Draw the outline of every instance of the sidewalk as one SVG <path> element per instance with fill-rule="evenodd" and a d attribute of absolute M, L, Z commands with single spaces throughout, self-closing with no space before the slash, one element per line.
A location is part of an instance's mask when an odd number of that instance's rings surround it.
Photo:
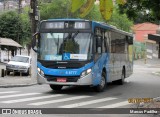
<path fill-rule="evenodd" d="M 149 67 L 160 68 L 160 58 L 159 60 L 155 59 L 154 60 L 152 59 L 148 59 L 145 61 L 144 59 L 140 59 L 138 60 L 134 60 L 134 65 L 139 65 L 145 67 Z"/>
<path fill-rule="evenodd" d="M 0 88 L 3 87 L 5 88 L 10 87 L 15 87 L 28 86 L 33 85 L 38 83 L 34 82 L 33 81 L 30 76 L 3 76 L 5 77 L 0 77 Z"/>
<path fill-rule="evenodd" d="M 11 75 L 13 74 L 2 77 L 1 74 L 2 71 L 1 70 L 4 69 L 5 71 L 6 68 L 5 63 L 0 63 L 0 84 L 0 88 L 5 87 L 3 88 L 11 87 L 15 87 L 28 86 L 36 84 L 38 84 L 34 81 L 33 80 L 30 76 L 24 76 L 16 75 L 15 76 Z"/>

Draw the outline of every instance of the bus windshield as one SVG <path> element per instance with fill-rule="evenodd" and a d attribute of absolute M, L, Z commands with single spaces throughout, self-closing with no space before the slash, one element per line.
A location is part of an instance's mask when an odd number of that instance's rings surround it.
<path fill-rule="evenodd" d="M 90 60 L 92 56 L 92 38 L 91 33 L 80 33 L 77 31 L 78 32 L 70 33 L 41 33 L 41 35 L 39 47 L 39 54 L 38 58 L 42 60 L 58 61 L 75 60 L 81 61 Z"/>

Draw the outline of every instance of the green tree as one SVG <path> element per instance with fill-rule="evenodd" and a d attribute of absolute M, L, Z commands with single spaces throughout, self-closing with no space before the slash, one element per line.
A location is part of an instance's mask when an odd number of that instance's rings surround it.
<path fill-rule="evenodd" d="M 43 20 L 51 18 L 80 18 L 79 13 L 79 11 L 75 12 L 76 13 L 71 13 L 71 0 L 52 0 L 52 2 L 50 3 L 46 3 L 42 2 L 39 4 L 40 8 L 41 20 Z M 98 5 L 94 5 L 94 6 L 92 10 L 88 15 L 83 18 L 86 19 L 87 19 L 99 21 L 104 21 L 101 15 L 99 10 L 99 6 Z"/>
<path fill-rule="evenodd" d="M 77 0 L 79 1 L 75 0 L 71 0 L 72 2 L 71 1 L 72 6 L 71 4 L 72 8 L 71 6 L 72 11 L 71 9 L 72 12 L 79 11 L 80 17 L 84 18 L 84 17 L 88 15 L 93 8 L 95 4 L 95 0 Z M 109 20 L 111 17 L 113 10 L 114 6 L 113 5 L 113 0 L 99 0 L 99 6 L 100 12 L 102 16 L 105 20 Z M 114 0 L 114 4 L 115 3 L 123 5 L 126 3 L 126 0 Z"/>
<path fill-rule="evenodd" d="M 105 21 L 102 16 L 99 10 L 99 6 L 98 5 L 94 5 L 93 9 L 91 11 L 88 15 L 84 17 L 85 19 L 98 21 L 105 22 Z"/>
<path fill-rule="evenodd" d="M 28 14 L 29 8 L 30 7 L 26 7 L 24 8 L 23 9 L 23 13 L 20 14 L 20 19 L 22 24 L 22 28 L 23 34 L 21 38 L 22 40 L 21 44 L 25 45 L 30 43 L 31 41 L 32 36 L 31 33 L 31 24 L 30 19 Z"/>
<path fill-rule="evenodd" d="M 70 8 L 70 0 L 52 0 L 52 1 L 48 3 L 44 3 L 44 2 L 39 3 L 41 18 L 41 20 L 52 18 L 64 18 L 71 17 Z"/>
<path fill-rule="evenodd" d="M 19 30 L 15 30 L 19 27 L 21 27 L 21 23 L 19 19 L 21 19 L 17 16 L 19 15 L 15 12 L 11 11 L 10 12 L 6 12 L 1 15 L 0 18 L 0 25 L 1 23 L 0 28 L 0 33 L 1 31 L 0 36 L 1 37 L 5 37 L 10 38 L 16 41 L 18 41 L 17 39 L 17 35 L 19 34 L 21 30 L 17 31 Z"/>
<path fill-rule="evenodd" d="M 4 13 L 0 15 L 0 37 L 9 38 L 14 39 L 12 40 L 19 42 L 17 43 L 23 44 L 23 42 L 29 39 L 30 35 L 30 26 L 28 22 L 25 17 L 22 17 L 19 15 L 14 11 L 10 11 L 8 12 L 4 12 Z"/>
<path fill-rule="evenodd" d="M 159 10 L 160 6 L 160 1 L 158 0 L 153 0 L 155 1 L 151 0 L 127 0 L 127 3 L 124 5 L 119 5 L 120 13 L 126 13 L 129 18 L 130 19 L 134 21 L 139 23 L 140 22 L 148 21 L 157 23 L 158 21 L 159 19 L 160 21 L 160 14 Z M 145 11 L 149 11 L 148 13 Z"/>
<path fill-rule="evenodd" d="M 108 22 L 110 24 L 117 27 L 117 28 L 128 32 L 132 31 L 130 30 L 131 28 L 132 25 L 133 27 L 133 22 L 130 20 L 128 18 L 126 14 L 121 14 L 117 11 L 119 10 L 115 8 L 114 10 L 111 18 Z"/>

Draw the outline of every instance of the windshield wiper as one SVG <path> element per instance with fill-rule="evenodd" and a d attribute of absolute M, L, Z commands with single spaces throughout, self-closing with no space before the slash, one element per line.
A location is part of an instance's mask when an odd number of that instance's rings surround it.
<path fill-rule="evenodd" d="M 77 35 L 79 32 L 80 31 L 76 31 L 72 37 L 72 33 L 69 33 L 67 37 L 63 38 L 66 39 L 74 39 Z"/>
<path fill-rule="evenodd" d="M 78 35 L 79 31 L 74 32 L 76 33 L 70 38 L 73 39 Z"/>

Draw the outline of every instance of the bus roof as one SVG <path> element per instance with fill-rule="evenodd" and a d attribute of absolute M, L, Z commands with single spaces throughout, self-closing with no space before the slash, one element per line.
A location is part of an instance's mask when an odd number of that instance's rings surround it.
<path fill-rule="evenodd" d="M 124 34 L 124 35 L 133 36 L 133 34 L 119 29 L 115 26 L 110 25 L 103 22 L 100 22 L 92 21 L 93 26 L 97 27 L 101 27 L 105 29 L 110 29 L 110 30 Z"/>
<path fill-rule="evenodd" d="M 46 21 L 89 21 L 91 20 L 81 19 L 76 19 L 72 18 L 74 19 L 70 18 L 66 18 L 62 19 L 49 19 Z"/>

